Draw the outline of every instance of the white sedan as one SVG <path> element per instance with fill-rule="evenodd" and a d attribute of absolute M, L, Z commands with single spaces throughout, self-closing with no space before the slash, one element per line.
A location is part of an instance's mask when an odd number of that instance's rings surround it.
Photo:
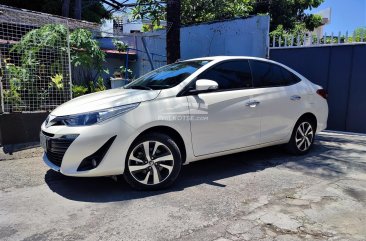
<path fill-rule="evenodd" d="M 155 70 L 143 76 L 122 88 L 95 93 L 76 98 L 56 108 L 42 124 L 40 138 L 41 144 L 45 150 L 43 160 L 51 168 L 65 175 L 85 177 L 122 175 L 133 188 L 154 190 L 169 187 L 177 178 L 183 165 L 194 161 L 275 145 L 285 144 L 288 150 L 295 155 L 306 154 L 312 147 L 315 134 L 325 129 L 328 115 L 327 94 L 321 87 L 312 83 L 304 77 L 290 68 L 276 62 L 260 58 L 246 57 L 209 57 L 178 62 Z"/>

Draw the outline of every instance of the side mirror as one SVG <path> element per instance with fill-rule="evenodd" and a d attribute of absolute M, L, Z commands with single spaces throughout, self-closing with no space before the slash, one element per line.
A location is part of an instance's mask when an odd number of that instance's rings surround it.
<path fill-rule="evenodd" d="M 201 91 L 214 90 L 218 89 L 218 83 L 214 81 L 206 79 L 200 79 L 196 81 L 196 91 Z"/>

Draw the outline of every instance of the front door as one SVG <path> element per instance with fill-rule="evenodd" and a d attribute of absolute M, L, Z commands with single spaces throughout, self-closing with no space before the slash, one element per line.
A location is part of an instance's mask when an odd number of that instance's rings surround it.
<path fill-rule="evenodd" d="M 251 104 L 251 97 L 255 91 L 252 87 L 252 81 L 250 69 L 248 61 L 244 60 L 236 60 L 217 64 L 200 75 L 197 79 L 208 79 L 218 82 L 219 88 L 213 92 L 186 96 L 189 102 L 192 139 L 194 154 L 197 156 L 226 151 L 258 144 L 260 136 L 260 118 L 256 104 Z"/>

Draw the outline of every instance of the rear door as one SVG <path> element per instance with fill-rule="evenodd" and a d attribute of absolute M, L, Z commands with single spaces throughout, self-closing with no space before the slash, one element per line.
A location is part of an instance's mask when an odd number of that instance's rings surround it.
<path fill-rule="evenodd" d="M 258 108 L 261 118 L 261 126 L 260 143 L 266 143 L 286 139 L 292 131 L 293 126 L 303 109 L 304 99 L 306 99 L 306 93 L 298 77 L 281 66 L 279 65 L 264 61 L 252 60 L 250 62 L 253 78 L 253 85 L 257 90 L 253 96 L 253 100 L 259 102 Z"/>

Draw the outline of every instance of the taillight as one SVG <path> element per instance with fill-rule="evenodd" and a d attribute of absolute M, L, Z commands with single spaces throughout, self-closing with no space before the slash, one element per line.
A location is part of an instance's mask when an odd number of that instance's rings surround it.
<path fill-rule="evenodd" d="M 328 97 L 328 94 L 326 90 L 322 89 L 318 89 L 316 93 L 325 99 L 329 98 Z"/>

